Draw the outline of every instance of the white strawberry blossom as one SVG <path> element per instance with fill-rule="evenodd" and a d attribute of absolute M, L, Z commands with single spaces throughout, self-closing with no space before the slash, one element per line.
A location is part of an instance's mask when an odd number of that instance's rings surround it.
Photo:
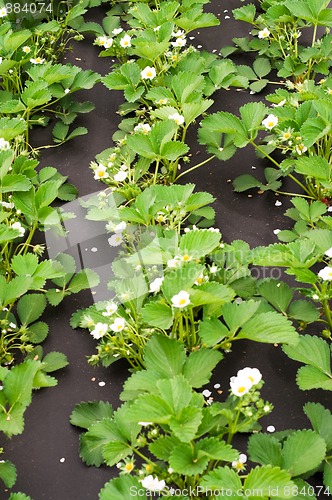
<path fill-rule="evenodd" d="M 115 234 L 121 233 L 126 229 L 127 225 L 125 221 L 121 221 L 120 223 L 114 226 L 113 231 Z"/>
<path fill-rule="evenodd" d="M 262 377 L 262 375 L 260 371 L 256 368 L 251 368 L 247 367 L 243 369 L 238 371 L 237 376 L 238 377 L 247 377 L 253 385 L 257 385 L 260 381 Z"/>
<path fill-rule="evenodd" d="M 149 124 L 139 123 L 138 125 L 134 127 L 134 131 L 137 132 L 141 132 L 145 134 L 145 135 L 148 134 L 151 130 L 151 126 Z"/>
<path fill-rule="evenodd" d="M 172 36 L 176 38 L 185 37 L 185 32 L 183 30 L 179 30 L 175 32 L 172 32 Z"/>
<path fill-rule="evenodd" d="M 6 7 L 4 7 L 0 9 L 0 18 L 6 17 L 8 13 Z"/>
<path fill-rule="evenodd" d="M 332 247 L 326 251 L 325 254 L 327 257 L 332 258 Z"/>
<path fill-rule="evenodd" d="M 268 28 L 264 28 L 264 29 L 259 31 L 258 34 L 258 38 L 263 39 L 268 38 L 270 35 L 270 30 L 269 32 Z"/>
<path fill-rule="evenodd" d="M 245 469 L 245 464 L 247 461 L 247 456 L 244 454 L 240 454 L 238 460 L 232 462 L 232 467 L 239 471 L 241 471 Z"/>
<path fill-rule="evenodd" d="M 31 58 L 30 61 L 32 64 L 43 64 L 45 61 L 45 59 L 38 57 L 34 58 Z"/>
<path fill-rule="evenodd" d="M 262 376 L 260 372 L 257 368 L 251 368 L 247 367 L 238 371 L 236 377 L 231 377 L 230 382 L 230 386 L 232 394 L 236 396 L 241 397 L 248 393 L 253 386 L 258 384 L 261 380 Z"/>
<path fill-rule="evenodd" d="M 176 268 L 180 266 L 181 264 L 181 258 L 177 256 L 176 256 L 172 259 L 168 260 L 167 265 L 167 267 L 172 268 Z"/>
<path fill-rule="evenodd" d="M 150 284 L 149 292 L 152 293 L 157 293 L 160 291 L 162 284 L 164 280 L 164 277 L 157 277 L 159 278 L 154 278 L 156 279 L 152 282 Z"/>
<path fill-rule="evenodd" d="M 174 120 L 177 125 L 182 125 L 184 122 L 185 121 L 183 116 L 176 112 L 177 113 L 172 114 L 168 116 L 169 119 Z"/>
<path fill-rule="evenodd" d="M 102 314 L 103 316 L 108 317 L 112 315 L 116 312 L 118 308 L 117 304 L 111 302 L 106 305 L 106 309 Z"/>
<path fill-rule="evenodd" d="M 123 29 L 121 28 L 117 28 L 113 30 L 112 33 L 112 34 L 116 36 L 117 35 L 123 32 Z"/>
<path fill-rule="evenodd" d="M 110 329 L 115 332 L 117 332 L 121 331 L 125 328 L 126 322 L 124 318 L 120 317 L 115 319 L 113 324 L 110 325 Z"/>
<path fill-rule="evenodd" d="M 156 76 L 156 70 L 154 67 L 146 66 L 141 72 L 141 78 L 143 79 L 147 79 L 151 80 L 155 78 Z"/>
<path fill-rule="evenodd" d="M 140 481 L 143 487 L 150 491 L 154 491 L 157 492 L 161 491 L 165 488 L 166 484 L 164 480 L 159 480 L 157 476 L 153 477 L 153 475 L 149 475 Z"/>
<path fill-rule="evenodd" d="M 111 47 L 113 44 L 113 39 L 111 38 L 107 38 L 103 45 L 105 49 L 111 48 Z"/>
<path fill-rule="evenodd" d="M 125 48 L 130 47 L 131 47 L 131 37 L 127 34 L 121 38 L 120 43 L 121 47 Z"/>
<path fill-rule="evenodd" d="M 249 379 L 247 378 L 231 377 L 230 382 L 230 386 L 232 394 L 238 397 L 241 397 L 248 393 L 252 387 L 252 385 Z"/>
<path fill-rule="evenodd" d="M 328 266 L 325 267 L 319 271 L 318 275 L 322 280 L 327 281 L 331 281 L 332 279 L 332 267 Z"/>
<path fill-rule="evenodd" d="M 110 246 L 115 247 L 120 245 L 123 241 L 122 233 L 118 233 L 120 234 L 115 234 L 108 238 L 108 242 Z"/>
<path fill-rule="evenodd" d="M 171 45 L 174 47 L 180 47 L 180 48 L 185 46 L 186 44 L 186 39 L 181 37 L 177 38 L 174 42 L 171 42 Z"/>
<path fill-rule="evenodd" d="M 173 307 L 180 308 L 184 308 L 190 304 L 190 294 L 187 292 L 183 290 L 177 294 L 172 297 L 171 300 Z"/>
<path fill-rule="evenodd" d="M 6 150 L 10 148 L 10 143 L 6 140 L 4 138 L 0 137 L 0 150 Z"/>
<path fill-rule="evenodd" d="M 99 179 L 104 179 L 109 177 L 109 175 L 107 171 L 107 167 L 101 164 L 99 164 L 94 170 L 94 179 L 98 180 Z"/>
<path fill-rule="evenodd" d="M 262 122 L 262 124 L 266 129 L 270 130 L 274 128 L 278 123 L 278 119 L 275 115 L 271 114 L 270 115 L 269 114 Z"/>
<path fill-rule="evenodd" d="M 305 152 L 307 151 L 307 147 L 302 143 L 297 145 L 296 145 L 295 149 L 298 154 L 301 155 Z"/>
<path fill-rule="evenodd" d="M 90 333 L 93 337 L 93 338 L 97 340 L 103 337 L 106 333 L 108 329 L 108 325 L 104 323 L 98 322 L 95 326 L 95 327 Z"/>
<path fill-rule="evenodd" d="M 22 237 L 23 237 L 25 233 L 25 229 L 24 228 L 18 220 L 17 222 L 15 222 L 10 226 L 11 228 L 19 231 L 19 236 Z"/>
<path fill-rule="evenodd" d="M 116 172 L 118 173 L 114 175 L 114 180 L 117 182 L 122 182 L 127 178 L 128 174 L 123 170 L 119 170 L 119 172 Z"/>

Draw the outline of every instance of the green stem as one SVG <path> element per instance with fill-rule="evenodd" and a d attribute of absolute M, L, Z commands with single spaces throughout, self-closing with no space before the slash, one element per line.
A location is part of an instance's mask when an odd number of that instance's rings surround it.
<path fill-rule="evenodd" d="M 268 159 L 276 166 L 280 169 L 280 164 L 273 158 L 268 154 L 252 140 L 251 139 L 250 143 L 254 148 L 262 154 Z M 308 195 L 310 194 L 307 188 L 292 174 L 287 174 L 290 178 L 304 190 Z"/>
<path fill-rule="evenodd" d="M 194 166 L 183 172 L 174 179 L 174 182 L 177 182 L 179 178 L 200 167 L 209 162 L 217 156 L 214 155 L 212 156 L 200 163 Z"/>
<path fill-rule="evenodd" d="M 158 160 L 160 159 L 156 160 L 156 164 L 154 176 L 153 181 L 154 186 L 157 182 L 157 179 L 159 166 L 160 160 Z"/>
<path fill-rule="evenodd" d="M 328 324 L 330 329 L 332 330 L 332 317 L 331 310 L 329 306 L 329 301 L 326 299 L 322 301 L 322 302 L 324 313 L 326 317 L 327 321 Z"/>

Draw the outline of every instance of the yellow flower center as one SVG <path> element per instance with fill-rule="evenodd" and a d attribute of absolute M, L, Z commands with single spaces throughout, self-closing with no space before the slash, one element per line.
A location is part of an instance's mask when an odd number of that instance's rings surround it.
<path fill-rule="evenodd" d="M 241 385 L 238 389 L 238 392 L 241 393 L 245 392 L 246 391 L 246 387 L 242 386 Z"/>
<path fill-rule="evenodd" d="M 182 305 L 186 304 L 186 299 L 180 299 L 179 304 Z"/>
<path fill-rule="evenodd" d="M 125 469 L 127 472 L 131 472 L 133 470 L 134 466 L 135 465 L 131 462 L 126 464 L 125 465 Z"/>
<path fill-rule="evenodd" d="M 288 132 L 286 132 L 283 134 L 283 138 L 285 139 L 289 139 L 291 136 L 292 135 Z"/>

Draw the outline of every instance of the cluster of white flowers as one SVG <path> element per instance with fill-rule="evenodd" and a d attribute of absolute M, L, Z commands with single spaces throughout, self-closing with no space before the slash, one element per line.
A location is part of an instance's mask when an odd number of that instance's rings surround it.
<path fill-rule="evenodd" d="M 107 49 L 111 47 L 112 47 L 113 43 L 113 38 L 109 38 L 105 36 L 101 36 L 97 38 L 95 42 L 98 46 L 105 47 L 103 48 Z"/>
<path fill-rule="evenodd" d="M 126 327 L 126 323 L 125 319 L 121 317 L 117 317 L 112 324 L 108 325 L 107 323 L 98 322 L 95 324 L 93 324 L 94 327 L 90 332 L 93 338 L 97 340 L 101 339 L 108 331 L 109 329 L 116 333 L 122 331 Z M 106 306 L 106 312 L 102 314 L 105 316 L 109 316 L 116 312 L 117 308 L 116 304 L 110 303 L 108 308 Z"/>
<path fill-rule="evenodd" d="M 125 221 L 122 221 L 116 225 L 109 223 L 106 225 L 106 229 L 114 232 L 115 234 L 112 235 L 108 240 L 109 245 L 113 247 L 119 246 L 123 241 L 123 231 L 126 229 L 127 225 Z"/>
<path fill-rule="evenodd" d="M 251 368 L 247 367 L 238 371 L 236 376 L 231 377 L 230 381 L 230 385 L 232 394 L 238 397 L 241 397 L 248 393 L 253 386 L 258 384 L 261 380 L 262 376 L 260 372 L 257 368 Z"/>
<path fill-rule="evenodd" d="M 171 42 L 171 45 L 174 47 L 183 48 L 186 44 L 185 32 L 183 30 L 179 30 L 177 31 L 172 33 L 172 35 L 175 39 L 175 41 Z"/>

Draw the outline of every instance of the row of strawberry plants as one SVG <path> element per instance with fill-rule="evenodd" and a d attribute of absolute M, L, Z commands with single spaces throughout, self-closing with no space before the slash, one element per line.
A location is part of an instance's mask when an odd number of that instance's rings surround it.
<path fill-rule="evenodd" d="M 99 496 L 103 500 L 160 494 L 168 498 L 175 494 L 184 500 L 198 496 L 216 498 L 220 496 L 251 497 L 254 490 L 263 498 L 315 497 L 311 485 L 305 481 L 315 471 L 323 471 L 326 491 L 331 487 L 331 432 L 326 430 L 332 418 L 331 413 L 320 404 L 309 403 L 304 407 L 313 429 L 277 433 L 272 436 L 259 432 L 250 436 L 248 450 L 251 461 L 260 464 L 244 474 L 246 456 L 231 447 L 234 434 L 261 430 L 258 420 L 272 410 L 272 405 L 260 398 L 261 374 L 257 369 L 245 368 L 230 380 L 230 396 L 222 403 L 214 403 L 208 388 L 201 395 L 196 391 L 209 382 L 213 369 L 222 358 L 231 352 L 233 342 L 242 339 L 268 343 L 282 343 L 285 354 L 307 365 L 298 371 L 300 389 L 331 388 L 330 347 L 318 336 L 298 335 L 309 323 L 322 324 L 322 334 L 329 338 L 331 334 L 330 288 L 331 275 L 330 261 L 332 244 L 328 211 L 329 184 L 315 171 L 315 177 L 302 165 L 321 161 L 317 144 L 325 135 L 317 136 L 318 99 L 322 99 L 321 108 L 327 109 L 328 93 L 322 82 L 313 101 L 301 106 L 303 96 L 296 87 L 278 90 L 270 100 L 278 106 L 275 115 L 262 103 L 249 103 L 241 108 L 241 119 L 223 111 L 204 119 L 199 130 L 199 140 L 212 155 L 200 164 L 192 165 L 186 138 L 189 126 L 200 118 L 213 103 L 211 97 L 216 90 L 234 85 L 258 90 L 250 81 L 264 76 L 267 58 L 258 60 L 254 76 L 231 62 L 188 45 L 188 35 L 191 30 L 218 24 L 216 17 L 203 12 L 203 2 L 195 3 L 173 1 L 150 7 L 147 3 L 117 4 L 109 11 L 95 44 L 103 47 L 102 56 L 118 57 L 118 63 L 113 71 L 101 79 L 110 90 L 123 90 L 126 101 L 120 106 L 119 115 L 125 116 L 113 138 L 116 145 L 99 154 L 92 166 L 94 176 L 109 186 L 85 203 L 89 220 L 106 220 L 110 246 L 121 248 L 112 265 L 112 300 L 97 303 L 73 316 L 71 326 L 87 328 L 98 342 L 97 353 L 88 361 L 106 366 L 125 357 L 134 370 L 120 397 L 124 403 L 116 412 L 108 403 L 82 403 L 76 407 L 71 417 L 71 423 L 86 430 L 80 441 L 80 455 L 87 464 L 117 466 L 121 476 L 106 484 Z M 216 158 L 227 161 L 237 149 L 250 143 L 276 163 L 270 153 L 279 145 L 290 157 L 277 172 L 267 168 L 267 186 L 250 179 L 251 186 L 278 191 L 281 177 L 288 174 L 304 189 L 308 202 L 300 196 L 292 199 L 294 207 L 286 214 L 296 221 L 294 230 L 279 234 L 287 243 L 252 249 L 243 241 L 222 242 L 219 230 L 213 227 L 214 211 L 210 205 L 214 200 L 207 192 L 194 192 L 195 185 L 170 185 L 185 174 Z M 321 305 L 322 311 L 310 300 L 294 300 L 296 289 L 279 280 L 253 278 L 252 266 L 284 266 L 303 286 L 299 291 Z M 274 131 L 266 146 L 255 142 L 261 130 Z M 294 129 L 285 148 L 280 137 L 286 126 Z M 263 21 L 258 20 L 258 38 L 269 37 Z M 309 269 L 319 262 L 326 263 L 318 274 Z M 304 175 L 305 185 L 293 173 Z M 301 115 L 302 120 L 295 131 L 295 121 Z M 235 187 L 245 185 L 242 178 Z M 307 146 L 310 133 L 312 144 Z"/>
<path fill-rule="evenodd" d="M 45 245 L 39 242 L 44 231 L 54 231 L 64 235 L 63 221 L 71 218 L 75 215 L 51 206 L 54 201 L 69 201 L 76 198 L 77 191 L 55 167 L 40 168 L 37 158 L 41 149 L 56 146 L 88 131 L 81 126 L 69 132 L 69 127 L 78 114 L 91 111 L 94 106 L 88 102 L 78 102 L 71 97 L 79 90 L 92 88 L 99 78 L 93 71 L 83 71 L 76 66 L 59 64 L 58 60 L 68 48 L 71 40 L 81 40 L 80 26 L 84 29 L 82 17 L 90 5 L 88 1 L 79 5 L 70 7 L 61 2 L 38 4 L 39 12 L 32 11 L 28 3 L 8 3 L 0 6 L 0 243 L 1 250 L 0 271 L 0 362 L 1 368 L 0 429 L 8 438 L 20 434 L 24 429 L 24 412 L 31 402 L 33 390 L 56 385 L 58 381 L 50 374 L 68 365 L 67 357 L 58 351 L 44 355 L 40 345 L 48 335 L 49 327 L 41 318 L 48 304 L 58 305 L 65 296 L 98 284 L 99 277 L 89 269 L 76 272 L 75 260 L 70 255 L 60 254 L 53 260 L 45 258 Z M 30 133 L 32 128 L 49 125 L 53 125 L 53 146 L 46 145 L 36 148 L 31 144 Z M 0 464 L 0 476 L 7 488 L 12 488 L 16 480 L 16 468 L 9 460 L 2 460 Z M 21 493 L 12 493 L 10 499 L 29 498 Z"/>

